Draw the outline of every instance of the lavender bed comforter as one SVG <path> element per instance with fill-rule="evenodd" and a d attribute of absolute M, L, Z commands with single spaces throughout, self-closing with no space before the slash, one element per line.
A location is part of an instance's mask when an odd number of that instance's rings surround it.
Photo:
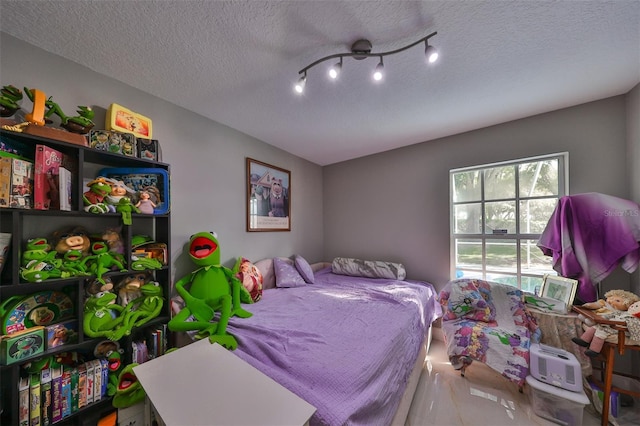
<path fill-rule="evenodd" d="M 315 273 L 315 283 L 295 288 L 276 288 L 264 292 L 262 300 L 245 308 L 254 314 L 249 319 L 232 318 L 227 330 L 236 336 L 238 342 L 237 355 L 317 408 L 316 412 L 310 421 L 311 425 L 353 425 L 390 424 L 397 408 L 426 332 L 432 321 L 441 316 L 441 309 L 433 286 L 429 283 L 353 277 L 333 274 L 330 267 Z"/>

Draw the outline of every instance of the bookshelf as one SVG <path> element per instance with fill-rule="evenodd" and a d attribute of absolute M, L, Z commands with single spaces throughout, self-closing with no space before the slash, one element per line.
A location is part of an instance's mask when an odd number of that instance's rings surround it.
<path fill-rule="evenodd" d="M 162 288 L 164 301 L 160 314 L 140 327 L 135 328 L 118 342 L 122 351 L 122 358 L 125 364 L 136 362 L 134 349 L 136 342 L 159 337 L 153 333 L 164 328 L 171 317 L 169 302 L 171 269 L 170 254 L 171 219 L 168 207 L 161 213 L 150 214 L 132 213 L 130 225 L 124 224 L 121 213 L 109 213 L 93 214 L 85 211 L 82 196 L 86 189 L 86 181 L 95 178 L 100 171 L 109 168 L 154 169 L 168 176 L 171 167 L 166 163 L 101 151 L 73 142 L 54 140 L 43 136 L 0 130 L 0 140 L 13 142 L 34 149 L 27 157 L 35 160 L 35 146 L 40 145 L 54 149 L 62 153 L 70 161 L 73 171 L 70 182 L 71 192 L 70 210 L 38 210 L 0 205 L 0 236 L 11 234 L 11 241 L 5 254 L 4 264 L 0 276 L 0 302 L 3 306 L 3 322 L 10 314 L 14 301 L 35 294 L 51 292 L 64 293 L 71 299 L 73 313 L 63 319 L 77 323 L 77 334 L 75 343 L 69 343 L 49 349 L 45 345 L 42 352 L 26 355 L 8 366 L 6 361 L 0 365 L 0 375 L 2 379 L 0 390 L 0 424 L 19 424 L 20 393 L 19 388 L 25 375 L 25 364 L 53 355 L 74 352 L 89 360 L 95 359 L 94 349 L 105 337 L 91 338 L 83 332 L 82 322 L 87 285 L 96 277 L 76 276 L 49 278 L 39 282 L 28 282 L 20 273 L 21 259 L 28 240 L 35 238 L 50 238 L 57 231 L 75 226 L 81 226 L 94 236 L 108 229 L 119 229 L 124 249 L 125 271 L 109 271 L 104 275 L 115 283 L 130 274 L 142 272 L 137 268 L 132 270 L 133 241 L 137 235 L 149 236 L 153 241 L 166 244 L 166 265 L 148 272 L 155 282 Z M 96 424 L 98 419 L 113 409 L 110 397 L 98 399 L 75 412 L 52 424 Z"/>

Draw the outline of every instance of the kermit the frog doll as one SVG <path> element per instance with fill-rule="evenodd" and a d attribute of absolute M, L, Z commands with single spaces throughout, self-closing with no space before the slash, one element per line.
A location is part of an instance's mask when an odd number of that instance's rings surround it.
<path fill-rule="evenodd" d="M 170 331 L 185 331 L 198 330 L 197 338 L 202 338 L 208 335 L 210 343 L 218 343 L 230 350 L 238 348 L 236 338 L 226 331 L 228 321 L 231 316 L 237 316 L 241 318 L 249 318 L 252 314 L 241 307 L 240 293 L 246 290 L 230 269 L 220 264 L 220 249 L 216 234 L 208 232 L 201 232 L 191 236 L 188 250 L 190 258 L 200 268 L 176 282 L 175 287 L 178 293 L 185 300 L 185 306 L 168 324 Z M 221 314 L 217 323 L 212 321 L 217 310 Z M 185 288 L 190 283 L 189 291 Z"/>

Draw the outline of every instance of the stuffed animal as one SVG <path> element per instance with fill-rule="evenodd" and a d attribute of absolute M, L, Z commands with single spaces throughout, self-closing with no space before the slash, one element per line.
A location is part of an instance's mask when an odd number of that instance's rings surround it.
<path fill-rule="evenodd" d="M 86 184 L 90 189 L 83 194 L 83 201 L 85 206 L 84 211 L 92 213 L 105 213 L 109 212 L 108 206 L 105 202 L 105 198 L 111 191 L 111 184 L 107 181 L 105 177 L 98 177 Z"/>
<path fill-rule="evenodd" d="M 605 315 L 616 311 L 626 311 L 632 303 L 640 300 L 640 297 L 628 291 L 617 289 L 611 290 L 605 293 L 605 300 L 601 299 L 597 300 L 598 301 L 583 304 L 582 307 L 588 309 L 593 310 L 600 315 Z"/>
<path fill-rule="evenodd" d="M 189 256 L 199 268 L 175 283 L 176 290 L 185 302 L 184 308 L 173 318 L 169 321 L 168 326 L 171 331 L 183 331 L 198 330 L 197 338 L 202 338 L 208 335 L 211 343 L 218 343 L 230 350 L 237 348 L 237 342 L 234 336 L 228 334 L 226 330 L 229 318 L 234 315 L 243 318 L 249 318 L 252 314 L 241 307 L 241 301 L 240 292 L 246 290 L 231 270 L 220 264 L 220 249 L 216 234 L 208 232 L 201 232 L 191 236 L 188 251 Z M 221 314 L 217 323 L 212 321 L 217 310 Z M 185 288 L 190 284 L 189 291 Z"/>
<path fill-rule="evenodd" d="M 622 290 L 612 290 L 604 294 L 607 300 L 603 301 L 599 300 L 588 304 L 582 305 L 590 309 L 594 309 L 599 315 L 607 319 L 615 321 L 624 321 L 631 316 L 627 311 L 630 307 L 640 301 L 640 297 L 630 292 Z M 573 342 L 580 346 L 588 348 L 584 353 L 590 357 L 594 357 L 599 354 L 607 338 L 611 340 L 616 338 L 618 331 L 605 324 L 599 324 L 587 324 L 589 326 L 580 337 L 571 338 Z M 634 306 L 634 312 L 639 308 Z"/>

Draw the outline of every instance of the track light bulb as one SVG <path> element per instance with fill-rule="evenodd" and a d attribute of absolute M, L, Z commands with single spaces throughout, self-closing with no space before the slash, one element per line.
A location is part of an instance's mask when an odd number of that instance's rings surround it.
<path fill-rule="evenodd" d="M 378 65 L 377 65 L 373 74 L 373 78 L 375 81 L 379 81 L 383 78 L 384 72 L 384 63 L 383 65 L 382 57 L 380 57 L 380 61 Z"/>
<path fill-rule="evenodd" d="M 428 62 L 429 63 L 433 63 L 437 61 L 439 56 L 438 52 L 436 48 L 428 44 L 427 43 L 425 50 L 425 56 Z"/>
<path fill-rule="evenodd" d="M 301 94 L 305 91 L 304 90 L 306 83 L 306 72 L 298 81 L 294 87 L 295 92 L 299 94 Z"/>
<path fill-rule="evenodd" d="M 342 58 L 340 58 L 340 62 L 336 63 L 333 67 L 330 68 L 329 73 L 329 77 L 332 79 L 337 79 L 341 71 L 342 65 Z"/>

